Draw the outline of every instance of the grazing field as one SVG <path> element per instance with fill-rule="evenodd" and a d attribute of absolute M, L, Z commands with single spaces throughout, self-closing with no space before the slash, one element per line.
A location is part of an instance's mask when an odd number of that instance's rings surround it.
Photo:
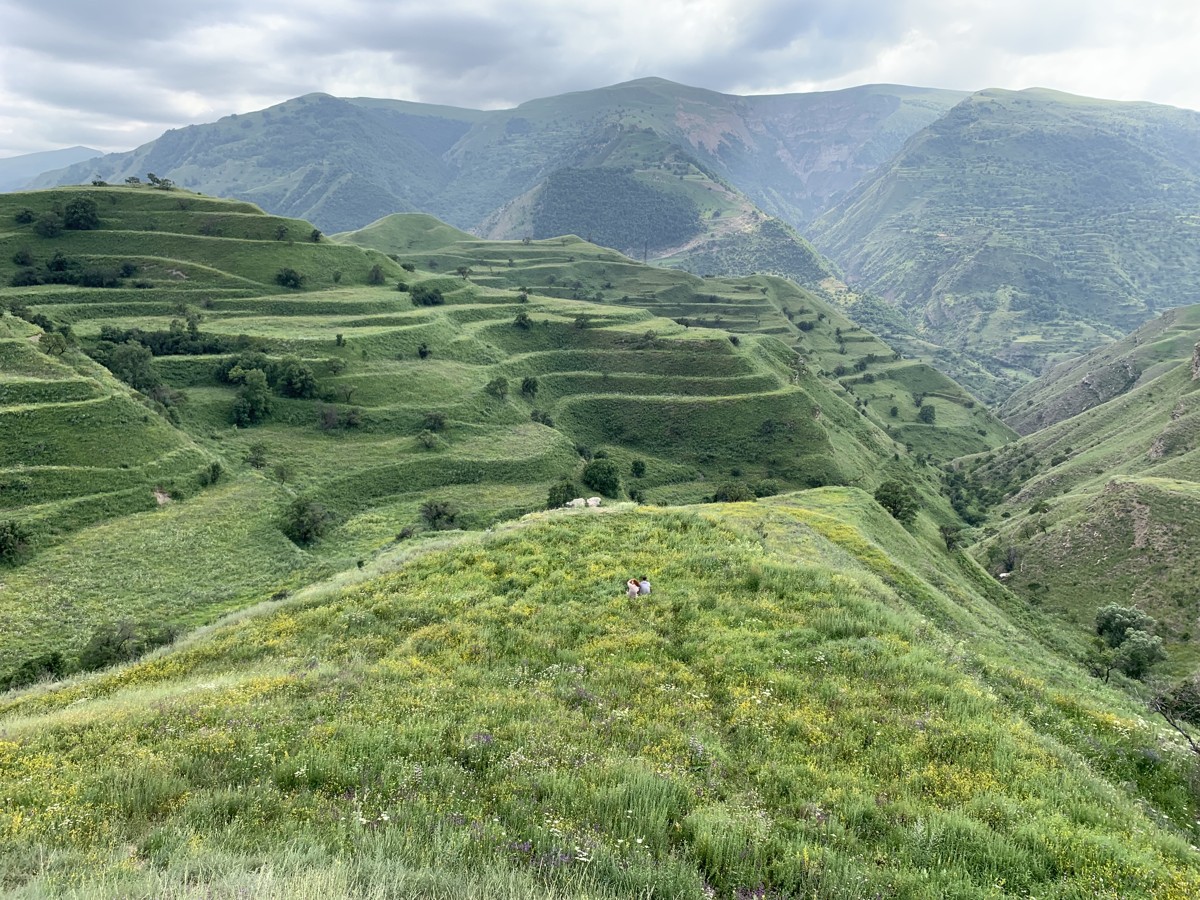
<path fill-rule="evenodd" d="M 0 884 L 14 896 L 201 896 L 642 897 L 1191 898 L 1200 890 L 1191 763 L 1121 698 L 1039 644 L 992 605 L 1004 593 L 964 555 L 935 550 L 929 520 L 907 532 L 856 489 L 826 488 L 759 502 L 675 510 L 644 508 L 545 512 L 485 536 L 456 536 L 380 558 L 355 584 L 345 578 L 248 611 L 140 664 L 0 699 Z M 645 571 L 653 594 L 628 602 L 621 581 Z"/>

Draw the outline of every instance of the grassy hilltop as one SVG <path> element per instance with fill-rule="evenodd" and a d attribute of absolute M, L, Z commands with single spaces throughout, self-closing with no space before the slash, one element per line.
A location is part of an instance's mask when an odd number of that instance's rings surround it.
<path fill-rule="evenodd" d="M 0 517 L 24 530 L 30 550 L 0 586 L 0 675 L 39 653 L 79 651 L 95 628 L 118 617 L 192 628 L 218 614 L 352 566 L 431 528 L 477 528 L 545 506 L 550 487 L 566 477 L 580 496 L 599 492 L 580 481 L 589 455 L 605 453 L 620 482 L 605 491 L 663 505 L 701 501 L 724 489 L 764 494 L 823 484 L 854 484 L 870 490 L 890 476 L 911 482 L 944 523 L 954 518 L 925 462 L 998 447 L 1011 433 L 951 382 L 917 361 L 896 359 L 887 346 L 820 300 L 780 279 L 707 279 L 645 266 L 575 238 L 525 242 L 462 242 L 462 234 L 428 217 L 399 217 L 333 243 L 305 223 L 266 215 L 252 206 L 156 188 L 121 186 L 7 195 L 0 199 L 0 281 L 0 302 L 25 318 L 3 317 L 0 415 L 9 421 L 0 468 Z M 97 226 L 41 236 L 41 219 L 80 202 L 95 204 Z M 250 370 L 261 371 L 268 412 L 255 422 L 245 408 Z M 293 504 L 305 505 L 322 534 L 288 535 Z M 937 412 L 934 424 L 921 421 L 913 393 Z M 119 381 L 80 350 L 108 362 Z"/>
<path fill-rule="evenodd" d="M 0 878 L 14 896 L 153 896 L 669 897 L 1190 898 L 1200 890 L 1188 762 L 1119 698 L 1016 628 L 998 606 L 1007 596 L 964 555 L 935 550 L 927 527 L 905 532 L 860 490 L 827 487 L 786 498 L 689 510 L 636 509 L 545 513 L 482 538 L 455 538 L 424 553 L 383 558 L 360 584 L 321 587 L 251 611 L 143 663 L 0 701 Z M 622 594 L 622 577 L 648 570 L 655 592 L 632 607 Z"/>

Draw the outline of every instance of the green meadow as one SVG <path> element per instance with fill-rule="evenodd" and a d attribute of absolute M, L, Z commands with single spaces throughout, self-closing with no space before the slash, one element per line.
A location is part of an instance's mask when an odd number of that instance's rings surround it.
<path fill-rule="evenodd" d="M 992 604 L 1000 589 L 964 555 L 930 551 L 924 518 L 911 535 L 855 489 L 826 488 L 752 504 L 541 513 L 485 536 L 464 536 L 379 558 L 368 571 L 236 615 L 141 663 L 0 700 L 0 876 L 11 896 L 110 896 L 623 897 L 1190 898 L 1200 891 L 1191 764 L 1124 700 L 1041 646 Z M 646 571 L 654 593 L 631 604 L 622 579 Z"/>

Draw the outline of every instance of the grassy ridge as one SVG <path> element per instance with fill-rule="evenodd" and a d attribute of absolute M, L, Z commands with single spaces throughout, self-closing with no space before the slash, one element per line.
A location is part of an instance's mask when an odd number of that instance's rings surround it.
<path fill-rule="evenodd" d="M 20 896 L 67 892 L 79 897 L 250 893 L 282 897 L 349 888 L 359 896 L 604 897 L 875 896 L 989 898 L 1025 893 L 1042 897 L 1187 898 L 1200 891 L 1200 866 L 1190 845 L 1197 804 L 1178 750 L 1161 744 L 1152 728 L 1008 623 L 987 598 L 997 591 L 967 559 L 929 551 L 930 520 L 908 535 L 860 491 L 827 489 L 775 501 L 705 510 L 556 514 L 404 560 L 402 567 L 346 588 L 319 589 L 239 618 L 147 662 L 64 686 L 19 694 L 0 704 L 0 816 L 3 883 Z M 656 591 L 631 608 L 619 584 L 633 570 L 650 572 Z"/>

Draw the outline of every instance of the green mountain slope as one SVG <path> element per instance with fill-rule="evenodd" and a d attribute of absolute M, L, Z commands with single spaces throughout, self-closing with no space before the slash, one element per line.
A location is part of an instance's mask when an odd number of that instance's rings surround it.
<path fill-rule="evenodd" d="M 996 398 L 1051 366 L 1136 327 L 1158 310 L 1191 302 L 1199 286 L 1195 210 L 1200 197 L 1200 165 L 1195 150 L 1200 140 L 1200 113 L 1143 103 L 1115 103 L 1037 90 L 1014 92 L 991 90 L 977 93 L 912 138 L 894 160 L 867 179 L 811 228 L 816 244 L 841 264 L 852 281 L 895 303 L 931 340 L 994 361 Z"/>
<path fill-rule="evenodd" d="M 1169 667 L 1179 672 L 1191 671 L 1198 657 L 1194 642 L 1200 609 L 1194 588 L 1200 575 L 1195 552 L 1200 534 L 1200 368 L 1195 348 L 1200 341 L 1200 308 L 1192 307 L 1168 312 L 1117 345 L 1095 351 L 1072 366 L 1062 367 L 1029 388 L 1030 397 L 1048 409 L 1043 426 L 1017 443 L 966 464 L 979 483 L 1006 495 L 995 532 L 975 549 L 994 572 L 1009 572 L 1008 583 L 1025 597 L 1084 631 L 1091 630 L 1097 609 L 1108 604 L 1137 605 L 1156 618 L 1170 654 Z M 1012 421 L 1025 428 L 1039 425 L 1036 408 L 1020 405 Z"/>
<path fill-rule="evenodd" d="M 324 587 L 249 612 L 144 663 L 0 700 L 1 869 L 6 886 L 28 895 L 73 891 L 95 897 L 150 895 L 572 897 L 902 896 L 916 898 L 1067 897 L 1186 898 L 1200 890 L 1189 762 L 1121 699 L 1015 627 L 994 605 L 1005 593 L 961 555 L 951 556 L 900 528 L 861 491 L 827 488 L 790 498 L 693 510 L 555 512 L 429 552 L 380 560 L 382 573 L 346 588 Z M 655 592 L 630 605 L 620 582 L 630 572 L 649 572 Z"/>
<path fill-rule="evenodd" d="M 826 93 L 755 97 L 725 95 L 651 78 L 605 88 L 531 101 L 511 110 L 475 111 L 388 100 L 340 99 L 314 93 L 263 111 L 172 131 L 137 150 L 70 168 L 40 182 L 40 186 L 86 182 L 98 177 L 114 182 L 152 172 L 204 193 L 250 199 L 272 212 L 309 219 L 328 232 L 357 228 L 391 212 L 424 211 L 462 228 L 471 228 L 560 169 L 578 165 L 618 130 L 648 130 L 740 190 L 765 211 L 795 226 L 806 222 L 869 171 L 892 156 L 907 137 L 942 114 L 962 97 L 961 93 L 895 86 L 871 86 Z"/>
<path fill-rule="evenodd" d="M 1192 359 L 1195 344 L 1200 338 L 1200 305 L 1168 310 L 1127 336 L 1054 368 L 1010 397 L 1000 409 L 1000 414 L 1019 432 L 1028 433 L 1071 417 L 1117 397 Z"/>
<path fill-rule="evenodd" d="M 16 406 L 55 388 L 53 375 L 21 368 L 42 358 L 30 340 L 75 339 L 43 367 L 93 371 L 138 419 L 103 420 L 106 451 L 90 451 L 76 436 L 78 400 L 39 407 L 36 430 L 18 407 L 3 464 L 5 518 L 31 531 L 33 553 L 4 577 L 0 595 L 0 677 L 34 656 L 59 650 L 73 658 L 96 627 L 119 617 L 192 628 L 217 614 L 364 562 L 396 543 L 451 526 L 478 528 L 545 506 L 550 486 L 567 477 L 582 497 L 598 492 L 581 481 L 588 456 L 603 453 L 620 480 L 606 495 L 670 504 L 704 501 L 726 486 L 762 494 L 821 484 L 854 484 L 870 490 L 890 476 L 913 484 L 942 523 L 954 520 L 923 460 L 987 449 L 1007 439 L 1005 427 L 973 410 L 952 382 L 936 426 L 916 423 L 915 408 L 892 420 L 850 392 L 853 380 L 902 367 L 840 314 L 805 305 L 812 296 L 778 279 L 711 280 L 644 265 L 575 238 L 522 242 L 459 242 L 428 249 L 462 234 L 427 217 L 380 221 L 355 238 L 380 250 L 327 240 L 305 223 L 272 217 L 249 205 L 143 186 L 36 192 L 4 197 L 0 254 L 0 302 L 24 319 L 7 318 L 13 363 L 0 366 L 9 401 Z M 41 516 L 37 505 L 49 487 L 85 499 L 128 487 L 128 507 L 100 506 L 91 519 L 68 520 L 55 506 Z M 99 227 L 39 235 L 45 217 L 94 202 Z M 326 533 L 318 540 L 286 539 L 294 502 L 314 511 Z M 842 382 L 822 374 L 834 358 L 864 363 Z M 117 385 L 80 351 L 105 361 L 141 395 Z M 137 446 L 151 438 L 171 469 Z M 444 515 L 422 514 L 433 503 Z"/>

